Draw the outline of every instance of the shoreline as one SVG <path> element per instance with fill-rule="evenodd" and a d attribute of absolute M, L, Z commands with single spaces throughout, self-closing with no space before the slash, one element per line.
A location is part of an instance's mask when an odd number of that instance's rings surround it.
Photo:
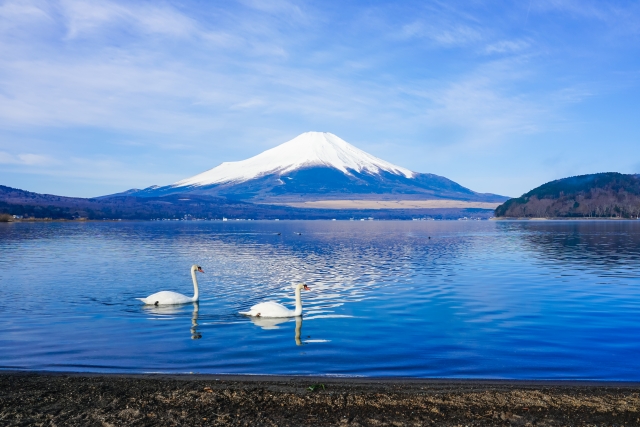
<path fill-rule="evenodd" d="M 7 375 L 24 376 L 78 377 L 87 378 L 96 377 L 134 379 L 145 379 L 187 381 L 208 381 L 217 380 L 249 383 L 254 382 L 279 382 L 302 381 L 353 384 L 402 384 L 423 386 L 428 385 L 454 385 L 459 384 L 467 386 L 506 386 L 537 387 L 541 386 L 558 387 L 589 387 L 640 388 L 640 381 L 609 380 L 549 379 L 516 379 L 488 378 L 406 377 L 377 377 L 338 375 L 262 374 L 196 373 L 145 372 L 141 373 L 119 372 L 103 372 L 59 371 L 6 369 L 0 368 L 0 376 Z"/>
<path fill-rule="evenodd" d="M 101 223 L 112 222 L 219 222 L 227 222 L 221 219 L 196 219 L 192 220 L 174 219 L 168 220 L 142 219 L 62 219 L 40 218 L 28 218 L 26 219 L 14 219 L 7 221 L 0 221 L 0 224 L 5 223 L 52 223 L 57 222 L 80 223 L 92 223 L 97 222 Z M 604 218 L 570 217 L 534 218 L 496 217 L 491 217 L 480 221 L 510 221 L 514 222 L 519 221 L 613 221 L 617 222 L 622 221 L 640 221 L 640 219 L 632 218 Z M 343 222 L 361 222 L 361 220 L 347 219 L 229 219 L 228 222 L 272 222 L 276 221 L 283 222 L 304 221 L 323 222 L 330 222 L 334 221 Z M 414 218 L 410 219 L 374 219 L 375 222 L 417 222 Z M 453 222 L 458 221 L 465 221 L 472 222 L 477 220 L 458 218 L 460 219 L 434 219 L 429 221 Z M 420 220 L 419 222 L 424 222 L 424 220 Z"/>
<path fill-rule="evenodd" d="M 494 217 L 489 220 L 496 221 L 572 221 L 576 220 L 583 221 L 639 221 L 639 218 L 603 217 L 542 217 Z"/>
<path fill-rule="evenodd" d="M 194 374 L 143 374 L 10 371 L 0 371 L 0 424 L 5 425 L 168 425 L 298 426 L 303 425 L 342 426 L 363 426 L 474 425 L 478 426 L 513 425 L 559 426 L 572 424 L 601 425 L 640 425 L 640 383 L 587 381 L 557 381 L 393 378 Z"/>

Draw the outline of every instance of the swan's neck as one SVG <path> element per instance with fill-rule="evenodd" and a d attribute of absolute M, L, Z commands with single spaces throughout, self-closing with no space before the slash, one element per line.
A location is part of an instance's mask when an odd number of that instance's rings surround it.
<path fill-rule="evenodd" d="M 198 301 L 199 297 L 198 283 L 197 281 L 196 274 L 196 270 L 192 268 L 191 272 L 194 288 L 194 295 L 192 299 L 192 301 Z"/>
<path fill-rule="evenodd" d="M 302 313 L 301 291 L 301 289 L 300 288 L 296 288 L 295 293 L 295 303 L 296 303 L 295 307 L 294 316 L 300 316 Z"/>

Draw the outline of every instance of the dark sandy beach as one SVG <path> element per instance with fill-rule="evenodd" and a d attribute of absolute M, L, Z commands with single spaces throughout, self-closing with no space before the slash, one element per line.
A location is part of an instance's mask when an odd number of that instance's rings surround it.
<path fill-rule="evenodd" d="M 111 375 L 0 372 L 0 426 L 164 426 L 187 425 L 290 426 L 310 425 L 327 426 L 417 426 L 428 425 L 461 426 L 529 425 L 536 426 L 625 426 L 640 425 L 640 385 L 621 383 L 588 383 L 391 379 L 360 379 L 304 377 L 165 375 Z"/>

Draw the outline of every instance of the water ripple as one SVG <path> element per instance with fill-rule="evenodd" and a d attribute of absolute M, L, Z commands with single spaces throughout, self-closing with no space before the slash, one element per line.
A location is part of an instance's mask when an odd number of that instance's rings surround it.
<path fill-rule="evenodd" d="M 640 332 L 640 221 L 603 222 L 293 222 L 225 222 L 13 223 L 0 225 L 0 369 L 36 369 L 111 372 L 190 372 L 451 377 L 603 379 L 640 380 L 637 337 Z M 248 319 L 237 312 L 267 299 L 293 307 L 293 284 L 306 282 L 312 291 L 302 293 L 305 317 L 294 319 Z M 206 270 L 199 278 L 201 302 L 174 307 L 144 307 L 135 299 L 163 289 L 189 294 L 193 291 L 188 268 L 196 262 Z"/>

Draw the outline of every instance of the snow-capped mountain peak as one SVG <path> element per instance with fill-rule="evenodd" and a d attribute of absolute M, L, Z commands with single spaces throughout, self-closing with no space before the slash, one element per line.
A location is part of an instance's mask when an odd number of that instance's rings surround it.
<path fill-rule="evenodd" d="M 416 176 L 414 172 L 385 161 L 367 153 L 350 144 L 333 134 L 325 132 L 306 132 L 289 141 L 246 160 L 234 162 L 225 162 L 214 168 L 192 177 L 175 183 L 172 187 L 201 186 L 228 183 L 237 183 L 247 181 L 268 174 L 277 173 L 281 175 L 299 169 L 308 167 L 321 166 L 337 169 L 350 176 L 350 171 L 378 174 L 383 171 L 409 178 Z"/>

